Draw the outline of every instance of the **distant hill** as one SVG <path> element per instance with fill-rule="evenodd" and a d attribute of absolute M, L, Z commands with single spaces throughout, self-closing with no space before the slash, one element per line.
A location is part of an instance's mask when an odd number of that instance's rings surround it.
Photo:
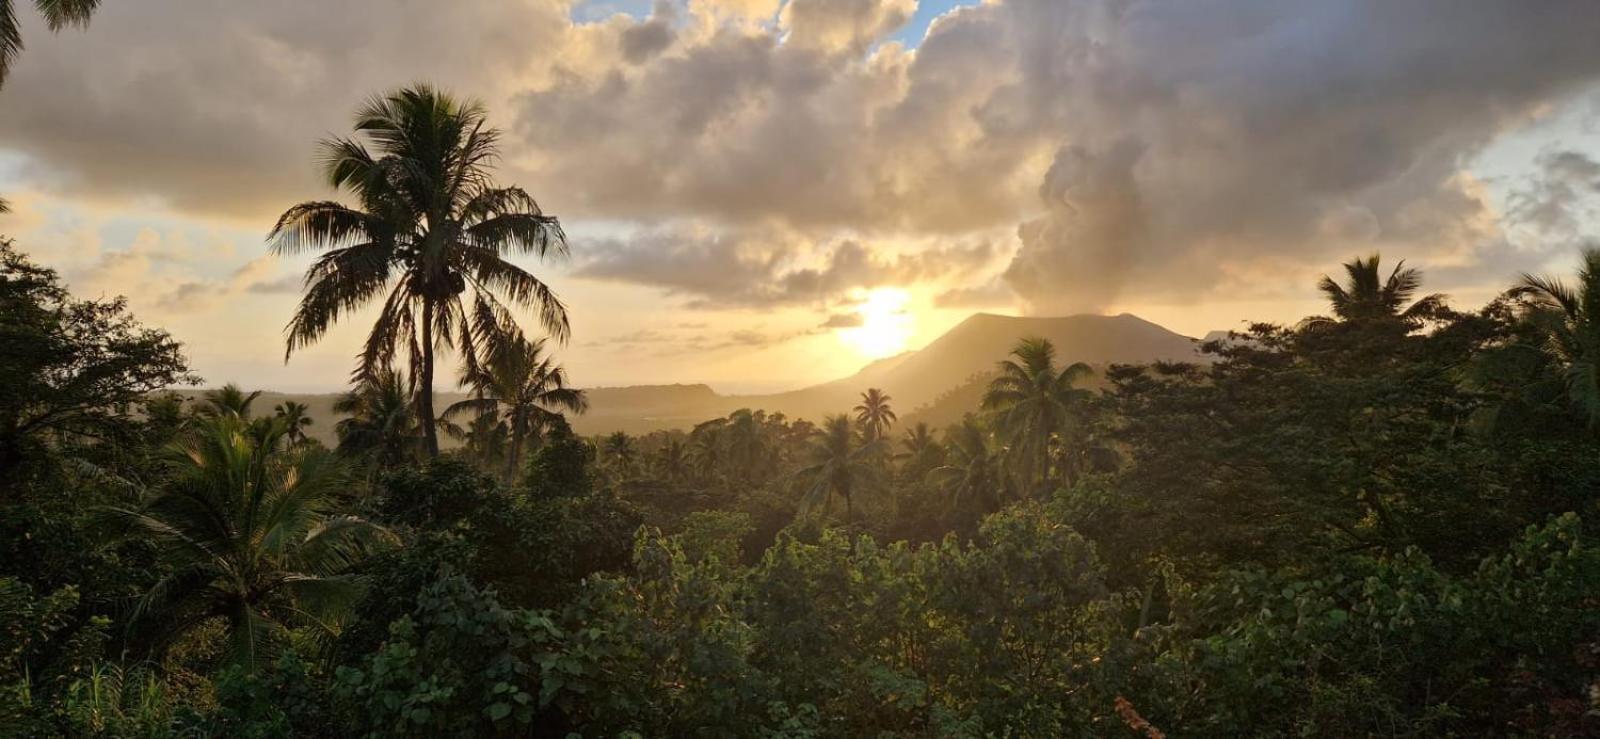
<path fill-rule="evenodd" d="M 755 408 L 813 420 L 852 409 L 865 389 L 878 386 L 891 396 L 894 407 L 908 420 L 925 420 L 938 429 L 957 419 L 964 410 L 974 408 L 981 393 L 980 381 L 994 371 L 994 367 L 1022 338 L 1039 337 L 1053 342 L 1060 363 L 1083 362 L 1102 368 L 1110 364 L 1197 360 L 1196 341 L 1129 314 L 1113 316 L 1014 317 L 981 313 L 971 316 L 922 349 L 875 361 L 849 377 L 790 392 L 761 395 L 720 395 L 704 384 L 588 388 L 590 412 L 572 419 L 575 431 L 587 435 L 624 431 L 631 434 L 688 427 L 742 408 Z M 267 392 L 256 402 L 257 413 L 270 413 L 273 407 L 289 398 L 307 404 L 315 421 L 310 434 L 331 445 L 336 417 L 331 410 L 337 394 L 288 394 Z M 439 410 L 466 396 L 459 393 L 439 393 L 435 403 Z"/>
<path fill-rule="evenodd" d="M 1052 341 L 1061 363 L 1084 362 L 1101 369 L 1110 364 L 1197 360 L 1197 341 L 1127 313 L 1115 316 L 1015 317 L 981 313 L 971 316 L 922 349 L 873 362 L 849 377 L 794 391 L 762 395 L 718 395 L 701 385 L 648 389 L 659 393 L 653 406 L 629 408 L 623 396 L 591 392 L 591 412 L 574 425 L 584 434 L 623 430 L 634 433 L 667 428 L 683 428 L 746 406 L 814 420 L 829 414 L 849 411 L 858 402 L 860 393 L 870 387 L 883 388 L 903 416 L 912 414 L 948 394 L 939 411 L 923 419 L 939 428 L 961 415 L 947 420 L 957 407 L 973 408 L 982 391 L 973 383 L 993 373 L 995 365 L 1023 338 L 1038 337 Z"/>

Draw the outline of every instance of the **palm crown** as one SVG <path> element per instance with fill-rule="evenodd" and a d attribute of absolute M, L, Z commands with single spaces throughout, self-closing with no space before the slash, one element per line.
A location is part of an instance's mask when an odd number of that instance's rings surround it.
<path fill-rule="evenodd" d="M 1374 254 L 1364 259 L 1358 258 L 1343 265 L 1349 279 L 1343 286 L 1325 274 L 1319 283 L 1319 290 L 1327 297 L 1336 316 L 1344 322 L 1397 319 L 1410 323 L 1421 321 L 1436 313 L 1443 305 L 1445 297 L 1439 294 L 1431 294 L 1411 302 L 1421 286 L 1422 274 L 1416 268 L 1406 268 L 1404 260 L 1399 261 L 1386 279 L 1381 276 L 1379 255 Z"/>
<path fill-rule="evenodd" d="M 862 427 L 869 439 L 882 439 L 885 433 L 898 419 L 889 403 L 891 397 L 878 388 L 871 388 L 862 394 L 862 402 L 853 409 L 856 413 L 856 420 Z"/>
<path fill-rule="evenodd" d="M 838 415 L 826 419 L 821 428 L 816 431 L 809 451 L 810 465 L 796 473 L 800 478 L 812 482 L 806 497 L 808 505 L 824 504 L 834 495 L 841 497 L 846 505 L 846 523 L 853 526 L 853 505 L 855 493 L 865 486 L 877 482 L 878 465 L 872 463 L 883 447 L 883 440 L 862 439 L 848 416 Z"/>
<path fill-rule="evenodd" d="M 1049 341 L 1038 338 L 1028 338 L 1020 342 L 1012 352 L 1013 358 L 999 363 L 1000 375 L 992 380 L 982 400 L 982 407 L 993 414 L 995 426 L 1008 445 L 1008 455 L 1020 478 L 1029 484 L 1050 482 L 1050 460 L 1053 444 L 1069 424 L 1080 421 L 1079 412 L 1088 399 L 1089 392 L 1073 385 L 1093 372 L 1087 364 L 1077 363 L 1059 369 L 1055 361 L 1055 349 Z"/>
<path fill-rule="evenodd" d="M 51 31 L 59 31 L 70 25 L 86 26 L 94 12 L 100 4 L 100 0 L 34 0 L 34 4 Z M 4 82 L 16 57 L 23 47 L 15 0 L 0 0 L 0 83 Z"/>
<path fill-rule="evenodd" d="M 460 383 L 473 389 L 475 397 L 455 403 L 444 412 L 447 418 L 463 413 L 499 416 L 506 423 L 510 436 L 507 457 L 507 476 L 513 474 L 518 466 L 523 445 L 529 438 L 537 438 L 562 411 L 583 413 L 589 405 L 583 391 L 569 387 L 565 369 L 544 352 L 545 342 L 517 336 L 495 347 L 484 361 L 464 369 Z"/>
<path fill-rule="evenodd" d="M 1600 426 L 1600 249 L 1589 249 L 1584 252 L 1576 286 L 1569 286 L 1558 279 L 1524 274 L 1518 285 L 1511 290 L 1511 296 L 1525 300 L 1529 308 L 1528 318 L 1543 338 L 1543 350 L 1563 371 L 1563 380 L 1568 401 L 1583 415 L 1591 426 Z"/>
<path fill-rule="evenodd" d="M 489 171 L 499 133 L 487 127 L 484 108 L 420 84 L 374 99 L 356 114 L 356 138 L 335 138 L 322 143 L 324 172 L 330 185 L 349 192 L 359 201 L 355 207 L 328 200 L 298 203 L 282 215 L 270 236 L 278 254 L 321 251 L 305 276 L 306 293 L 287 328 L 287 355 L 318 340 L 346 313 L 375 301 L 381 306 L 360 358 L 357 377 L 372 374 L 404 350 L 417 386 L 417 405 L 428 454 L 438 454 L 432 400 L 435 344 L 457 350 L 467 368 L 475 367 L 488 347 L 515 334 L 514 307 L 536 310 L 546 331 L 561 341 L 570 334 L 566 309 L 547 284 L 507 259 L 512 254 L 529 253 L 542 257 L 567 255 L 566 241 L 557 219 L 544 213 L 531 196 L 520 188 L 494 186 Z"/>

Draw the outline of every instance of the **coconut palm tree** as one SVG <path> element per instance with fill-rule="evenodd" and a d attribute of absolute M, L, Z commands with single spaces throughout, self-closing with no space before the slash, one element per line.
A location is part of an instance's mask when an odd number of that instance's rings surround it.
<path fill-rule="evenodd" d="M 50 31 L 57 32 L 69 26 L 86 27 L 94 12 L 100 4 L 100 0 L 34 0 L 34 6 L 43 17 Z M 17 56 L 23 48 L 15 0 L 0 0 L 0 84 L 4 83 Z"/>
<path fill-rule="evenodd" d="M 690 467 L 700 481 L 710 481 L 716 478 L 721 469 L 724 457 L 717 429 L 697 427 L 692 434 L 687 454 Z"/>
<path fill-rule="evenodd" d="M 568 247 L 556 217 L 545 214 L 530 195 L 518 187 L 495 186 L 488 167 L 495 157 L 499 131 L 487 127 L 484 107 L 420 84 L 370 100 L 356 115 L 356 138 L 335 138 L 322 143 L 324 174 L 328 183 L 355 196 L 357 206 L 331 201 L 309 201 L 293 206 L 280 217 L 270 236 L 276 254 L 321 251 L 305 276 L 306 291 L 288 327 L 286 356 L 319 340 L 332 325 L 351 311 L 375 302 L 380 307 L 360 358 L 357 376 L 371 375 L 404 350 L 414 385 L 426 454 L 438 455 L 432 398 L 437 348 L 455 348 L 468 368 L 475 367 L 483 351 L 514 333 L 513 307 L 533 309 L 551 335 L 564 342 L 570 331 L 565 307 L 547 284 L 507 259 L 509 255 L 566 256 Z"/>
<path fill-rule="evenodd" d="M 884 439 L 887 431 L 898 419 L 890 405 L 891 397 L 878 388 L 871 388 L 862 394 L 862 402 L 854 408 L 856 421 L 862 426 L 868 440 Z"/>
<path fill-rule="evenodd" d="M 385 369 L 362 381 L 334 404 L 334 412 L 349 416 L 336 424 L 335 429 L 338 440 L 338 451 L 342 454 L 366 458 L 380 467 L 392 467 L 414 458 L 422 448 L 422 435 L 411 399 L 413 395 L 411 384 L 394 371 Z"/>
<path fill-rule="evenodd" d="M 690 456 L 689 449 L 681 440 L 673 438 L 669 440 L 657 450 L 655 469 L 664 479 L 674 482 L 680 481 L 686 477 L 690 468 Z"/>
<path fill-rule="evenodd" d="M 313 425 L 313 420 L 308 414 L 308 405 L 294 401 L 285 401 L 275 407 L 275 421 L 284 427 L 285 439 L 292 445 L 304 444 L 307 440 L 305 429 Z"/>
<path fill-rule="evenodd" d="M 946 494 L 953 509 L 984 514 L 997 510 L 1003 500 L 1009 497 L 1009 484 L 1003 468 L 1003 458 L 990 441 L 989 434 L 970 413 L 961 424 L 946 432 L 946 462 L 929 474 L 930 481 Z"/>
<path fill-rule="evenodd" d="M 618 431 L 607 436 L 604 443 L 603 449 L 612 465 L 624 476 L 631 472 L 635 455 L 635 450 L 632 438 L 624 432 Z"/>
<path fill-rule="evenodd" d="M 882 453 L 883 443 L 882 439 L 864 439 L 847 415 L 836 415 L 826 419 L 815 435 L 809 450 L 809 465 L 796 473 L 797 477 L 810 482 L 806 497 L 806 505 L 811 506 L 825 505 L 835 496 L 842 498 L 846 506 L 846 526 L 854 526 L 853 502 L 856 493 L 878 482 L 879 467 L 875 462 L 876 456 Z"/>
<path fill-rule="evenodd" d="M 138 600 L 132 621 L 153 627 L 160 634 L 154 643 L 162 647 L 209 624 L 221 623 L 226 633 L 225 658 L 230 662 L 254 667 L 268 660 L 293 626 L 305 626 L 328 635 L 337 630 L 338 618 L 357 594 L 360 582 L 352 568 L 374 547 L 390 541 L 383 528 L 339 511 L 349 481 L 344 465 L 323 450 L 305 448 L 283 450 L 280 444 L 284 429 L 271 425 L 263 437 L 250 423 L 234 414 L 204 419 L 169 450 L 170 480 L 135 507 L 111 510 L 131 538 L 156 543 L 163 576 Z"/>
<path fill-rule="evenodd" d="M 200 405 L 196 407 L 196 414 L 208 417 L 231 415 L 248 421 L 252 415 L 251 405 L 262 394 L 259 390 L 246 393 L 235 383 L 227 383 L 223 387 L 207 391 L 203 394 Z"/>
<path fill-rule="evenodd" d="M 517 336 L 493 348 L 483 362 L 466 367 L 461 375 L 461 383 L 473 390 L 475 397 L 452 404 L 444 413 L 446 419 L 463 413 L 490 414 L 503 420 L 509 435 L 509 446 L 506 452 L 506 475 L 509 480 L 518 471 L 524 444 L 530 439 L 537 439 L 562 411 L 580 414 L 587 410 L 588 404 L 584 391 L 569 387 L 565 369 L 544 353 L 545 342 Z"/>
<path fill-rule="evenodd" d="M 1524 274 L 1519 282 L 1510 292 L 1511 296 L 1523 300 L 1526 307 L 1525 317 L 1543 337 L 1543 351 L 1561 369 L 1564 391 L 1569 403 L 1594 427 L 1600 426 L 1600 248 L 1584 250 L 1576 286 L 1570 286 L 1555 278 Z"/>
<path fill-rule="evenodd" d="M 1414 268 L 1406 268 L 1402 259 L 1385 279 L 1379 269 L 1380 258 L 1378 253 L 1364 259 L 1358 258 L 1343 265 L 1348 277 L 1347 282 L 1342 285 L 1324 274 L 1318 286 L 1329 301 L 1338 322 L 1352 323 L 1393 320 L 1414 326 L 1437 313 L 1443 308 L 1446 297 L 1440 294 L 1427 295 L 1413 302 L 1413 298 L 1421 287 L 1422 273 Z M 1324 326 L 1337 321 L 1316 316 L 1302 323 L 1308 326 Z"/>
<path fill-rule="evenodd" d="M 1000 375 L 991 381 L 982 400 L 983 409 L 992 413 L 995 427 L 1008 447 L 1008 456 L 1021 481 L 1030 488 L 1041 484 L 1046 488 L 1050 485 L 1052 448 L 1068 425 L 1082 422 L 1081 413 L 1090 396 L 1088 391 L 1073 386 L 1080 380 L 1092 374 L 1090 367 L 1080 362 L 1062 368 L 1056 367 L 1054 346 L 1048 341 L 1037 337 L 1021 340 L 1011 353 L 1014 358 L 999 362 Z"/>
<path fill-rule="evenodd" d="M 484 412 L 472 417 L 464 426 L 448 420 L 441 420 L 441 427 L 451 439 L 461 442 L 467 455 L 485 470 L 495 474 L 508 473 L 507 460 L 509 456 L 510 434 L 506 423 L 494 412 Z M 447 411 L 445 418 L 449 419 L 452 415 Z"/>
<path fill-rule="evenodd" d="M 946 451 L 942 445 L 937 441 L 927 423 L 919 421 L 915 426 L 908 430 L 900 443 L 904 451 L 895 456 L 903 461 L 901 472 L 903 477 L 909 480 L 919 480 L 932 470 L 941 465 Z"/>
<path fill-rule="evenodd" d="M 769 442 L 766 418 L 764 412 L 741 409 L 729 415 L 718 432 L 725 447 L 727 462 L 734 470 L 737 478 L 749 482 L 762 478 L 772 467 L 774 446 Z"/>

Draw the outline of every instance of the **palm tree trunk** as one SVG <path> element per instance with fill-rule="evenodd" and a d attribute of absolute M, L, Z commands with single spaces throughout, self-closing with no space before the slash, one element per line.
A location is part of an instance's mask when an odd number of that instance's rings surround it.
<path fill-rule="evenodd" d="M 512 433 L 506 472 L 506 478 L 509 482 L 515 478 L 523 440 L 523 432 L 520 424 L 512 424 Z"/>
<path fill-rule="evenodd" d="M 429 459 L 438 458 L 439 450 L 433 405 L 434 350 L 433 331 L 434 304 L 432 298 L 424 298 L 423 305 L 422 338 L 422 355 L 420 385 L 418 389 L 417 401 L 419 421 L 423 430 L 425 451 Z"/>

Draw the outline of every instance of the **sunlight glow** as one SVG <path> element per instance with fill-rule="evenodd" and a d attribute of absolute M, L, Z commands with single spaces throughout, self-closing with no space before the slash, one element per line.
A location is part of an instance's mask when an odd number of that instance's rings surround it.
<path fill-rule="evenodd" d="M 911 297 L 905 290 L 894 288 L 878 288 L 865 293 L 855 311 L 861 319 L 861 326 L 839 330 L 840 338 L 865 357 L 875 359 L 891 356 L 904 351 L 914 329 L 914 319 L 907 309 Z"/>

